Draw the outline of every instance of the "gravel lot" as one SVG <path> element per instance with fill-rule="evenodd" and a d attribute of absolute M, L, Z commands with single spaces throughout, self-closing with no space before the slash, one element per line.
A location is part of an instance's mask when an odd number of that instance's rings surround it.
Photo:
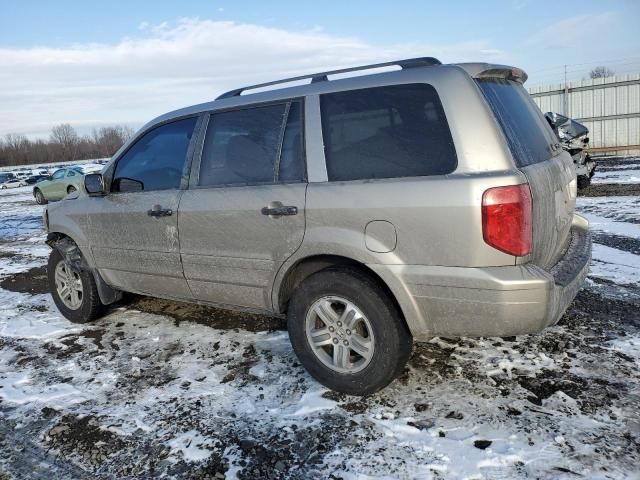
<path fill-rule="evenodd" d="M 640 478 L 640 182 L 640 158 L 600 162 L 596 183 L 581 193 L 578 210 L 591 221 L 595 243 L 590 279 L 558 325 L 540 334 L 507 338 L 437 339 L 417 345 L 404 375 L 384 391 L 365 398 L 337 395 L 315 383 L 295 360 L 282 320 L 130 295 L 112 308 L 108 316 L 89 326 L 73 325 L 60 316 L 47 293 L 45 263 L 48 251 L 41 228 L 41 207 L 34 205 L 28 188 L 0 192 L 0 391 L 0 478 L 235 478 L 244 479 L 531 478 Z"/>

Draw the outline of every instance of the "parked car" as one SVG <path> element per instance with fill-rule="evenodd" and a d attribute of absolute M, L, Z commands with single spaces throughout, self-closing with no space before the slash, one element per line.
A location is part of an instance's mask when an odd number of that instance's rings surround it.
<path fill-rule="evenodd" d="M 0 189 L 16 188 L 19 187 L 24 186 L 23 182 L 20 178 L 14 177 L 13 178 L 9 178 L 0 184 Z"/>
<path fill-rule="evenodd" d="M 436 336 L 507 336 L 536 332 L 556 323 L 581 287 L 587 275 L 591 249 L 587 220 L 575 215 L 576 185 L 571 156 L 559 146 L 553 132 L 523 87 L 527 74 L 516 68 L 478 63 L 443 65 L 434 58 L 421 58 L 322 73 L 234 90 L 209 103 L 184 108 L 152 120 L 118 151 L 103 173 L 85 175 L 83 189 L 46 209 L 47 241 L 52 248 L 48 268 L 52 297 L 63 315 L 75 322 L 87 322 L 103 315 L 106 306 L 129 292 L 286 316 L 294 352 L 313 377 L 333 390 L 361 396 L 383 388 L 403 371 L 414 341 L 424 341 Z M 329 81 L 330 75 L 399 64 L 401 70 Z M 250 94 L 250 90 L 309 78 L 308 84 Z"/>
<path fill-rule="evenodd" d="M 44 180 L 46 180 L 49 178 L 49 174 L 40 174 L 36 175 L 33 175 L 23 180 L 23 183 L 27 185 L 33 185 Z"/>
<path fill-rule="evenodd" d="M 61 168 L 57 170 L 50 176 L 36 184 L 33 190 L 33 194 L 35 199 L 38 204 L 45 204 L 50 201 L 60 200 L 69 194 L 78 190 L 82 184 L 83 174 L 82 170 L 78 167 L 70 167 L 66 168 Z"/>
<path fill-rule="evenodd" d="M 4 183 L 8 181 L 16 179 L 16 175 L 10 172 L 0 172 L 0 184 Z"/>
<path fill-rule="evenodd" d="M 589 140 L 588 135 L 589 131 L 587 127 L 580 123 L 574 120 L 555 112 L 546 112 L 544 115 L 559 139 L 563 148 L 571 155 L 573 160 L 577 179 L 577 185 L 578 189 L 583 189 L 589 186 L 596 170 L 596 162 L 591 157 L 587 151 Z"/>

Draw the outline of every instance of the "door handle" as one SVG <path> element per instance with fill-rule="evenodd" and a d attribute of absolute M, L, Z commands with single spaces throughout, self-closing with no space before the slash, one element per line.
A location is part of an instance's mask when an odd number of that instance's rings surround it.
<path fill-rule="evenodd" d="M 158 218 L 160 217 L 164 217 L 171 216 L 173 213 L 172 209 L 163 209 L 158 205 L 154 205 L 152 209 L 148 210 L 147 213 L 150 216 Z"/>
<path fill-rule="evenodd" d="M 289 216 L 298 214 L 298 208 L 295 206 L 275 206 L 271 207 L 263 207 L 260 212 L 264 215 L 276 217 L 279 216 Z"/>

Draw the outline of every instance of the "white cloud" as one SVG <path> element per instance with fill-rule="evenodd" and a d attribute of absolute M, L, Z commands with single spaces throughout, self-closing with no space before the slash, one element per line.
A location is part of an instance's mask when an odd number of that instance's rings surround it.
<path fill-rule="evenodd" d="M 528 43 L 531 45 L 539 45 L 548 48 L 575 48 L 580 46 L 585 40 L 600 41 L 599 37 L 609 29 L 613 28 L 614 24 L 619 20 L 619 13 L 611 11 L 597 14 L 586 14 L 578 15 L 560 20 L 547 26 L 529 38 Z"/>
<path fill-rule="evenodd" d="M 114 44 L 82 44 L 59 48 L 0 48 L 0 134 L 15 132 L 33 135 L 42 134 L 57 123 L 68 122 L 81 129 L 99 124 L 112 123 L 140 124 L 161 113 L 187 105 L 210 100 L 226 89 L 292 75 L 363 63 L 416 56 L 435 56 L 444 61 L 485 61 L 508 62 L 508 56 L 484 40 L 471 41 L 448 45 L 414 43 L 377 46 L 356 38 L 331 35 L 319 30 L 296 32 L 250 24 L 185 18 L 170 24 L 151 25 L 147 22 L 140 23 L 136 38 L 125 38 Z"/>

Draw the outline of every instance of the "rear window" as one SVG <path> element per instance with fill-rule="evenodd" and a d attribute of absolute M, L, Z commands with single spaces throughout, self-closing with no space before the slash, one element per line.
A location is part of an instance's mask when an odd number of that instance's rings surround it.
<path fill-rule="evenodd" d="M 504 79 L 484 79 L 477 82 L 504 133 L 517 166 L 522 167 L 547 160 L 552 156 L 551 144 L 555 141 L 555 136 L 538 108 L 521 84 Z"/>
<path fill-rule="evenodd" d="M 452 138 L 440 100 L 434 88 L 427 84 L 406 84 L 364 89 L 321 95 L 322 126 L 328 177 L 329 181 L 425 176 L 453 173 L 458 163 Z"/>

